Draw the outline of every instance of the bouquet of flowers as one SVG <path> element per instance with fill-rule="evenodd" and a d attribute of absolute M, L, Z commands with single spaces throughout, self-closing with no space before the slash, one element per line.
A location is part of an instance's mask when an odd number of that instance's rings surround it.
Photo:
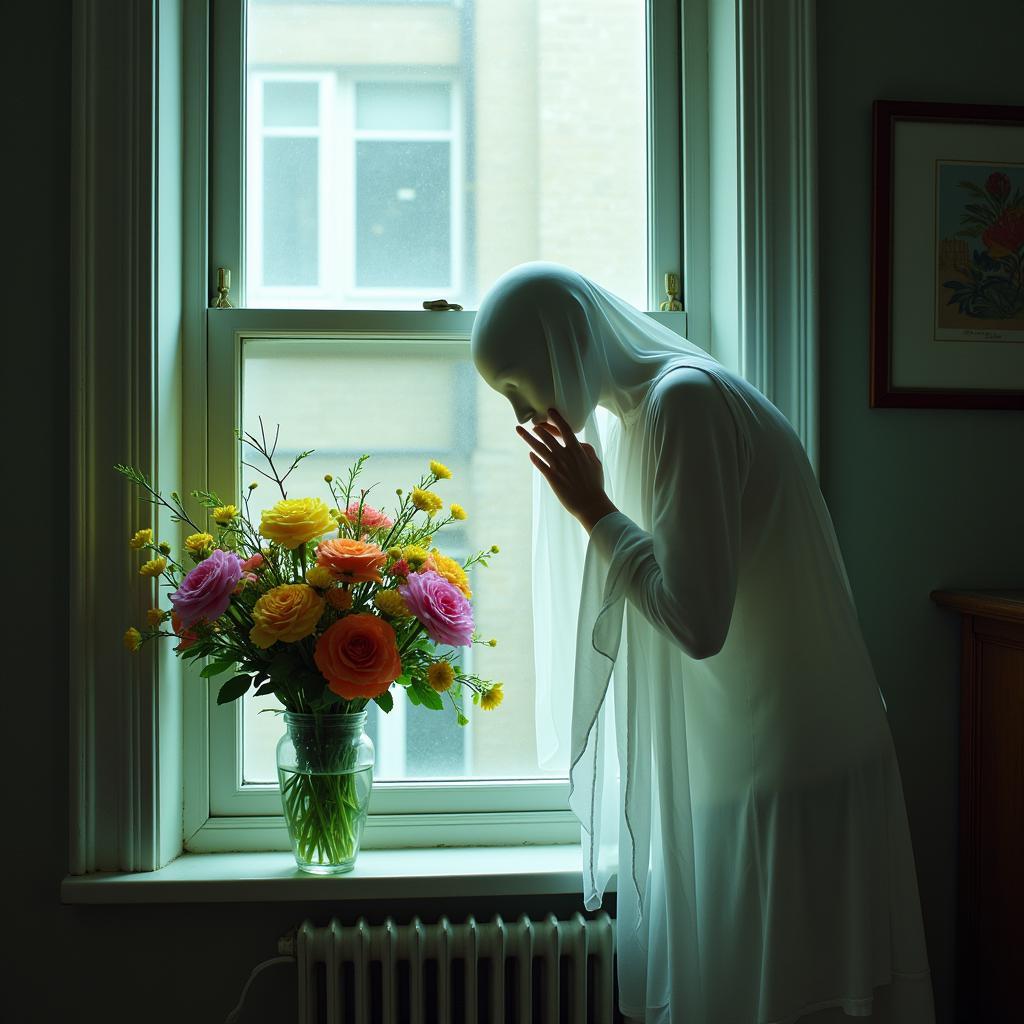
<path fill-rule="evenodd" d="M 228 675 L 218 691 L 219 705 L 238 699 L 254 687 L 256 696 L 275 695 L 289 718 L 304 718 L 311 740 L 296 742 L 296 771 L 281 779 L 285 813 L 299 866 L 354 861 L 370 788 L 357 785 L 352 743 L 340 747 L 336 756 L 324 756 L 327 739 L 344 716 L 360 715 L 372 699 L 384 713 L 393 709 L 395 694 L 403 693 L 411 703 L 442 712 L 446 702 L 461 726 L 467 724 L 465 697 L 487 711 L 503 700 L 502 684 L 462 671 L 456 649 L 485 642 L 475 634 L 467 570 L 498 552 L 496 545 L 460 563 L 433 546 L 440 529 L 467 516 L 460 504 L 447 506 L 432 488 L 452 474 L 437 460 L 407 493 L 400 489 L 393 516 L 367 503 L 368 491 L 357 486 L 368 456 L 359 457 L 341 482 L 329 473 L 323 477 L 329 498 L 289 497 L 284 484 L 309 451 L 300 452 L 282 476 L 275 463 L 277 435 L 271 445 L 260 422 L 260 437 L 238 433 L 245 463 L 272 482 L 281 498 L 262 512 L 258 526 L 250 518 L 251 482 L 239 507 L 206 490 L 190 492 L 205 514 L 193 520 L 176 491 L 165 499 L 137 469 L 120 465 L 115 468 L 139 488 L 144 499 L 169 510 L 171 521 L 190 530 L 180 557 L 147 526 L 136 531 L 129 543 L 145 557 L 138 573 L 168 590 L 169 610 L 156 603 L 149 611 L 145 628 L 128 628 L 123 641 L 130 652 L 159 637 L 172 638 L 182 659 L 210 659 L 200 673 L 205 679 Z M 260 460 L 261 467 L 246 461 L 245 454 Z"/>

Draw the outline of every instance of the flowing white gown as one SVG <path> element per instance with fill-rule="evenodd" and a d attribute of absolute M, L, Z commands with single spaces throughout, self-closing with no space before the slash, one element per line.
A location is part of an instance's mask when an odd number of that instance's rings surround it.
<path fill-rule="evenodd" d="M 584 902 L 595 909 L 612 874 L 617 872 L 617 933 L 621 1009 L 630 1018 L 663 1024 L 777 1024 L 839 1013 L 907 1024 L 933 1024 L 934 1012 L 912 849 L 897 762 L 882 700 L 865 647 L 830 517 L 799 440 L 781 413 L 752 386 L 612 295 L 565 269 L 539 264 L 520 272 L 561 278 L 575 309 L 571 339 L 549 300 L 542 312 L 558 393 L 571 405 L 573 387 L 599 391 L 617 412 L 590 417 L 585 434 L 603 456 L 608 493 L 619 510 L 598 522 L 589 540 L 541 481 L 535 493 L 534 577 L 538 683 L 538 741 L 543 755 L 569 751 L 573 806 L 582 823 Z M 610 401 L 608 380 L 630 380 Z M 569 727 L 567 681 L 574 678 Z"/>

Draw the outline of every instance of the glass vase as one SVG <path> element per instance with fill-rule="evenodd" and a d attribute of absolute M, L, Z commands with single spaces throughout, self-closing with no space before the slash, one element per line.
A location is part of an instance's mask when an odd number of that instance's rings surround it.
<path fill-rule="evenodd" d="M 364 731 L 366 711 L 353 714 L 320 715 L 284 712 L 286 731 L 277 745 L 277 764 L 284 814 L 295 859 L 300 870 L 319 875 L 340 874 L 351 870 L 355 863 L 367 814 L 372 784 L 374 745 Z"/>

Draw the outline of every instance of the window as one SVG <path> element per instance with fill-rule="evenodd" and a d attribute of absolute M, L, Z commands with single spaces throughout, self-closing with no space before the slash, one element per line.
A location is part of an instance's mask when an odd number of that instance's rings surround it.
<path fill-rule="evenodd" d="M 401 705 L 387 715 L 372 707 L 368 726 L 378 752 L 367 845 L 389 841 L 373 823 L 406 812 L 506 816 L 507 838 L 522 841 L 525 815 L 547 812 L 568 841 L 579 835 L 567 808 L 567 766 L 539 766 L 535 744 L 530 561 L 533 478 L 507 404 L 480 381 L 467 356 L 472 307 L 503 270 L 529 259 L 564 261 L 646 309 L 658 290 L 651 252 L 675 251 L 670 269 L 678 271 L 679 223 L 647 214 L 655 198 L 678 208 L 678 130 L 664 101 L 660 131 L 649 130 L 651 65 L 644 9 L 640 0 L 546 0 L 542 2 L 340 2 L 300 5 L 283 0 L 251 0 L 214 9 L 211 176 L 211 256 L 234 269 L 234 310 L 211 310 L 208 319 L 208 477 L 211 490 L 235 497 L 253 476 L 239 465 L 234 428 L 280 423 L 283 450 L 316 449 L 289 481 L 289 494 L 320 494 L 324 472 L 339 474 L 363 452 L 371 455 L 365 478 L 383 506 L 434 457 L 450 465 L 455 478 L 440 485 L 471 514 L 460 530 L 448 527 L 437 543 L 457 558 L 497 543 L 503 552 L 472 579 L 478 631 L 499 643 L 463 653 L 483 676 L 504 681 L 506 700 L 497 714 L 467 709 L 471 723 L 460 730 L 453 716 Z M 209 729 L 209 814 L 226 819 L 280 813 L 273 754 L 281 724 L 265 711 L 274 698 L 254 698 L 217 708 L 213 695 L 191 721 L 193 733 Z M 422 301 L 440 296 L 468 307 L 466 313 L 425 313 Z M 254 492 L 253 513 L 276 498 L 265 484 Z M 677 156 L 666 175 L 665 146 Z"/>

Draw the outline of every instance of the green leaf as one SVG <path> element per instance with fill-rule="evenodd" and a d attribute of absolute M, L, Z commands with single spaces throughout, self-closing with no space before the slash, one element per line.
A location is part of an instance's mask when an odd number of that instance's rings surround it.
<path fill-rule="evenodd" d="M 457 718 L 457 724 L 460 726 L 467 726 L 469 723 L 469 719 L 465 715 L 460 712 Z"/>
<path fill-rule="evenodd" d="M 435 691 L 428 685 L 420 680 L 414 680 L 413 687 L 419 700 L 419 703 L 432 710 L 443 710 L 443 701 L 440 694 Z M 414 690 L 410 690 L 410 695 Z"/>
<path fill-rule="evenodd" d="M 275 693 L 275 684 L 271 681 L 266 681 L 255 690 L 254 695 L 255 696 L 259 697 L 271 695 Z"/>
<path fill-rule="evenodd" d="M 406 690 L 407 695 L 411 703 L 415 706 L 420 706 L 421 702 L 418 695 L 415 687 L 410 685 Z"/>
<path fill-rule="evenodd" d="M 386 713 L 392 712 L 394 704 L 393 697 L 390 691 L 386 691 L 373 698 L 375 703 Z"/>
<path fill-rule="evenodd" d="M 220 689 L 217 699 L 217 704 L 220 705 L 228 703 L 244 695 L 250 687 L 252 679 L 249 675 L 238 675 L 224 683 Z"/>
<path fill-rule="evenodd" d="M 200 673 L 201 678 L 210 678 L 222 674 L 235 667 L 236 663 L 235 659 L 223 660 L 213 662 L 203 668 Z"/>

